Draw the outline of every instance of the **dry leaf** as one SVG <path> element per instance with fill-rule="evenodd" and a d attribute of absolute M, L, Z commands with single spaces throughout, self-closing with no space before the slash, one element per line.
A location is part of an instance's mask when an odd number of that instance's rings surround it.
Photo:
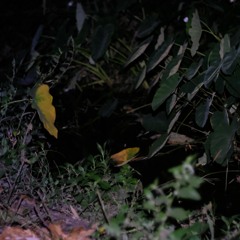
<path fill-rule="evenodd" d="M 52 235 L 52 239 L 55 240 L 61 239 L 64 240 L 88 240 L 92 239 L 89 237 L 96 231 L 96 227 L 98 226 L 94 226 L 90 229 L 83 229 L 82 227 L 78 227 L 74 228 L 68 233 L 64 233 L 60 224 L 49 224 L 49 229 Z"/>
<path fill-rule="evenodd" d="M 6 227 L 0 235 L 0 240 L 14 240 L 18 239 L 25 240 L 41 240 L 35 233 L 28 229 L 26 230 L 16 227 Z"/>
<path fill-rule="evenodd" d="M 67 239 L 65 240 L 90 240 L 93 238 L 89 237 L 96 231 L 95 227 L 94 227 L 90 229 L 80 229 L 82 228 L 77 229 L 73 229 L 73 231 L 69 234 Z"/>
<path fill-rule="evenodd" d="M 54 224 L 50 223 L 48 227 L 51 233 L 52 237 L 53 240 L 62 239 L 66 239 L 67 235 L 64 233 L 63 232 L 60 224 Z"/>
<path fill-rule="evenodd" d="M 116 164 L 117 166 L 121 166 L 127 163 L 132 160 L 133 160 L 136 155 L 140 150 L 140 148 L 139 147 L 135 147 L 133 148 L 127 148 L 117 153 L 112 155 L 111 158 Z"/>
<path fill-rule="evenodd" d="M 49 92 L 49 86 L 45 84 L 39 84 L 32 89 L 30 94 L 33 98 L 32 107 L 37 110 L 39 115 L 40 119 L 44 125 L 44 128 L 52 135 L 53 135 L 56 139 L 58 135 L 58 131 L 54 124 L 56 117 L 56 113 L 55 108 L 52 104 L 53 97 L 52 96 Z"/>
<path fill-rule="evenodd" d="M 168 144 L 173 145 L 183 145 L 191 143 L 194 143 L 195 141 L 195 140 L 185 135 L 174 132 L 171 132 L 169 136 L 168 143 Z"/>

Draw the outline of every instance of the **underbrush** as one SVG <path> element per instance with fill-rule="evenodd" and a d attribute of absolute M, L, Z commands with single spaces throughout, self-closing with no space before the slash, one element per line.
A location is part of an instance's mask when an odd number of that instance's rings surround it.
<path fill-rule="evenodd" d="M 105 146 L 97 145 L 99 153 L 73 164 L 68 163 L 58 166 L 53 169 L 49 166 L 46 147 L 40 140 L 34 141 L 34 137 L 24 128 L 20 128 L 16 137 L 16 144 L 12 146 L 13 142 L 3 133 L 2 148 L 6 150 L 1 153 L 1 217 L 0 222 L 2 226 L 20 226 L 24 228 L 39 228 L 43 225 L 47 230 L 49 225 L 61 221 L 72 225 L 77 224 L 85 228 L 90 228 L 94 225 L 97 227 L 91 239 L 167 239 L 171 240 L 188 239 L 236 239 L 240 232 L 238 222 L 239 216 L 228 218 L 215 215 L 213 201 L 201 206 L 194 209 L 194 202 L 201 202 L 201 195 L 198 190 L 204 179 L 196 175 L 194 169 L 195 157 L 189 157 L 180 165 L 172 168 L 168 171 L 173 176 L 171 181 L 161 184 L 157 180 L 144 189 L 141 183 L 139 174 L 128 165 L 120 167 L 115 167 Z M 20 124 L 28 129 L 29 124 Z M 32 117 L 25 122 L 33 121 Z M 28 142 L 23 142 L 28 137 Z"/>
<path fill-rule="evenodd" d="M 36 229 L 41 233 L 48 232 L 53 239 L 68 239 L 59 233 L 67 232 L 85 235 L 89 229 L 92 239 L 164 239 L 168 240 L 227 239 L 238 239 L 240 234 L 239 213 L 239 163 L 240 109 L 239 100 L 240 48 L 237 12 L 239 5 L 233 1 L 222 1 L 202 4 L 201 1 L 183 2 L 171 1 L 164 3 L 160 1 L 148 6 L 148 1 L 121 1 L 113 7 L 112 1 L 102 1 L 87 2 L 70 1 L 67 7 L 56 2 L 43 6 L 44 24 L 37 27 L 28 46 L 19 43 L 17 49 L 6 42 L 2 48 L 5 55 L 0 60 L 4 64 L 0 71 L 1 76 L 0 89 L 0 225 Z M 229 18 L 223 19 L 218 16 L 224 12 L 229 12 Z"/>

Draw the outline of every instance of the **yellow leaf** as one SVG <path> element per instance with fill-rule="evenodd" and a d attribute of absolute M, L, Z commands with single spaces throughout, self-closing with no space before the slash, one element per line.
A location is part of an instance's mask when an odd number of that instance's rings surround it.
<path fill-rule="evenodd" d="M 56 117 L 56 113 L 55 108 L 52 104 L 53 97 L 52 96 L 49 92 L 49 86 L 45 84 L 39 84 L 32 89 L 30 94 L 33 98 L 32 107 L 37 110 L 40 118 L 43 124 L 45 129 L 52 135 L 56 138 L 58 137 L 58 130 L 55 126 L 54 124 Z"/>
<path fill-rule="evenodd" d="M 112 155 L 111 158 L 116 164 L 117 166 L 121 166 L 125 164 L 134 159 L 134 158 L 139 151 L 140 149 L 139 147 L 136 147 L 132 148 L 127 148 L 117 153 Z"/>

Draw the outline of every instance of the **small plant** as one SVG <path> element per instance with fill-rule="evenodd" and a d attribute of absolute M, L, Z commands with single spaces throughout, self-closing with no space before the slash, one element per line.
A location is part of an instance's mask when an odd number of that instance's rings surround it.
<path fill-rule="evenodd" d="M 197 210 L 193 212 L 191 208 L 181 206 L 186 200 L 189 204 L 193 201 L 198 201 L 202 198 L 197 190 L 202 182 L 201 178 L 196 176 L 192 164 L 194 157 L 188 157 L 184 162 L 184 163 L 169 170 L 173 176 L 173 180 L 162 185 L 159 185 L 156 181 L 144 190 L 142 203 L 136 202 L 132 202 L 132 205 L 124 205 L 117 216 L 112 219 L 106 227 L 107 234 L 118 239 L 123 238 L 125 235 L 132 239 L 167 239 L 171 240 L 188 239 L 204 239 L 203 237 L 209 236 L 213 239 L 214 232 L 210 232 L 214 225 L 214 221 L 211 214 L 211 207 L 209 211 Z"/>
<path fill-rule="evenodd" d="M 94 222 L 109 222 L 109 219 L 117 214 L 121 206 L 127 201 L 136 197 L 136 188 L 140 181 L 133 177 L 134 170 L 129 166 L 127 165 L 117 170 L 117 171 L 114 175 L 113 170 L 114 170 L 111 166 L 110 160 L 105 148 L 98 145 L 99 154 L 94 156 L 90 156 L 82 162 L 79 162 L 74 165 L 68 164 L 60 169 L 61 173 L 58 178 L 58 187 L 64 189 L 64 194 L 71 196 L 72 201 L 77 205 L 81 216 L 86 219 L 90 219 Z M 94 214 L 94 220 L 93 217 L 93 212 Z"/>

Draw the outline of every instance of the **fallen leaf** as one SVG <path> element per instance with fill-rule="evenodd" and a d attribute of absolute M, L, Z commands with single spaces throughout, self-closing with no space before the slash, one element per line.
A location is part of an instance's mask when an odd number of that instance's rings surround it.
<path fill-rule="evenodd" d="M 52 135 L 56 138 L 58 137 L 58 131 L 54 124 L 56 117 L 56 113 L 55 108 L 52 104 L 53 97 L 52 96 L 49 92 L 49 86 L 45 84 L 39 84 L 32 89 L 30 94 L 33 98 L 32 107 L 37 110 L 39 115 L 40 119 L 44 125 L 44 128 Z"/>
<path fill-rule="evenodd" d="M 51 223 L 48 227 L 51 233 L 52 237 L 53 240 L 62 239 L 66 239 L 67 235 L 63 232 L 60 224 L 56 224 Z"/>
<path fill-rule="evenodd" d="M 77 229 L 73 229 L 71 233 L 69 234 L 67 239 L 65 240 L 90 240 L 92 239 L 91 236 L 96 230 L 94 226 L 93 228 L 89 229 L 80 229 L 82 228 Z"/>
<path fill-rule="evenodd" d="M 42 239 L 35 234 L 35 233 L 28 229 L 23 229 L 16 227 L 6 227 L 0 235 L 0 240 L 14 240 L 18 239 L 25 240 L 39 240 Z"/>
<path fill-rule="evenodd" d="M 92 239 L 89 237 L 96 231 L 97 225 L 93 225 L 92 228 L 88 229 L 83 229 L 85 228 L 79 227 L 73 228 L 70 232 L 66 233 L 62 230 L 62 228 L 60 224 L 52 224 L 52 223 L 48 226 L 52 236 L 52 239 L 55 240 L 61 239 L 64 240 L 88 240 Z"/>
<path fill-rule="evenodd" d="M 183 145 L 191 143 L 194 143 L 195 141 L 195 140 L 185 135 L 174 132 L 171 132 L 169 136 L 168 143 L 168 144 L 173 145 Z"/>
<path fill-rule="evenodd" d="M 140 148 L 139 147 L 136 147 L 132 148 L 127 148 L 119 152 L 112 155 L 111 154 L 111 159 L 115 162 L 117 166 L 121 166 L 129 162 L 129 161 L 133 160 L 136 155 L 140 150 Z"/>

